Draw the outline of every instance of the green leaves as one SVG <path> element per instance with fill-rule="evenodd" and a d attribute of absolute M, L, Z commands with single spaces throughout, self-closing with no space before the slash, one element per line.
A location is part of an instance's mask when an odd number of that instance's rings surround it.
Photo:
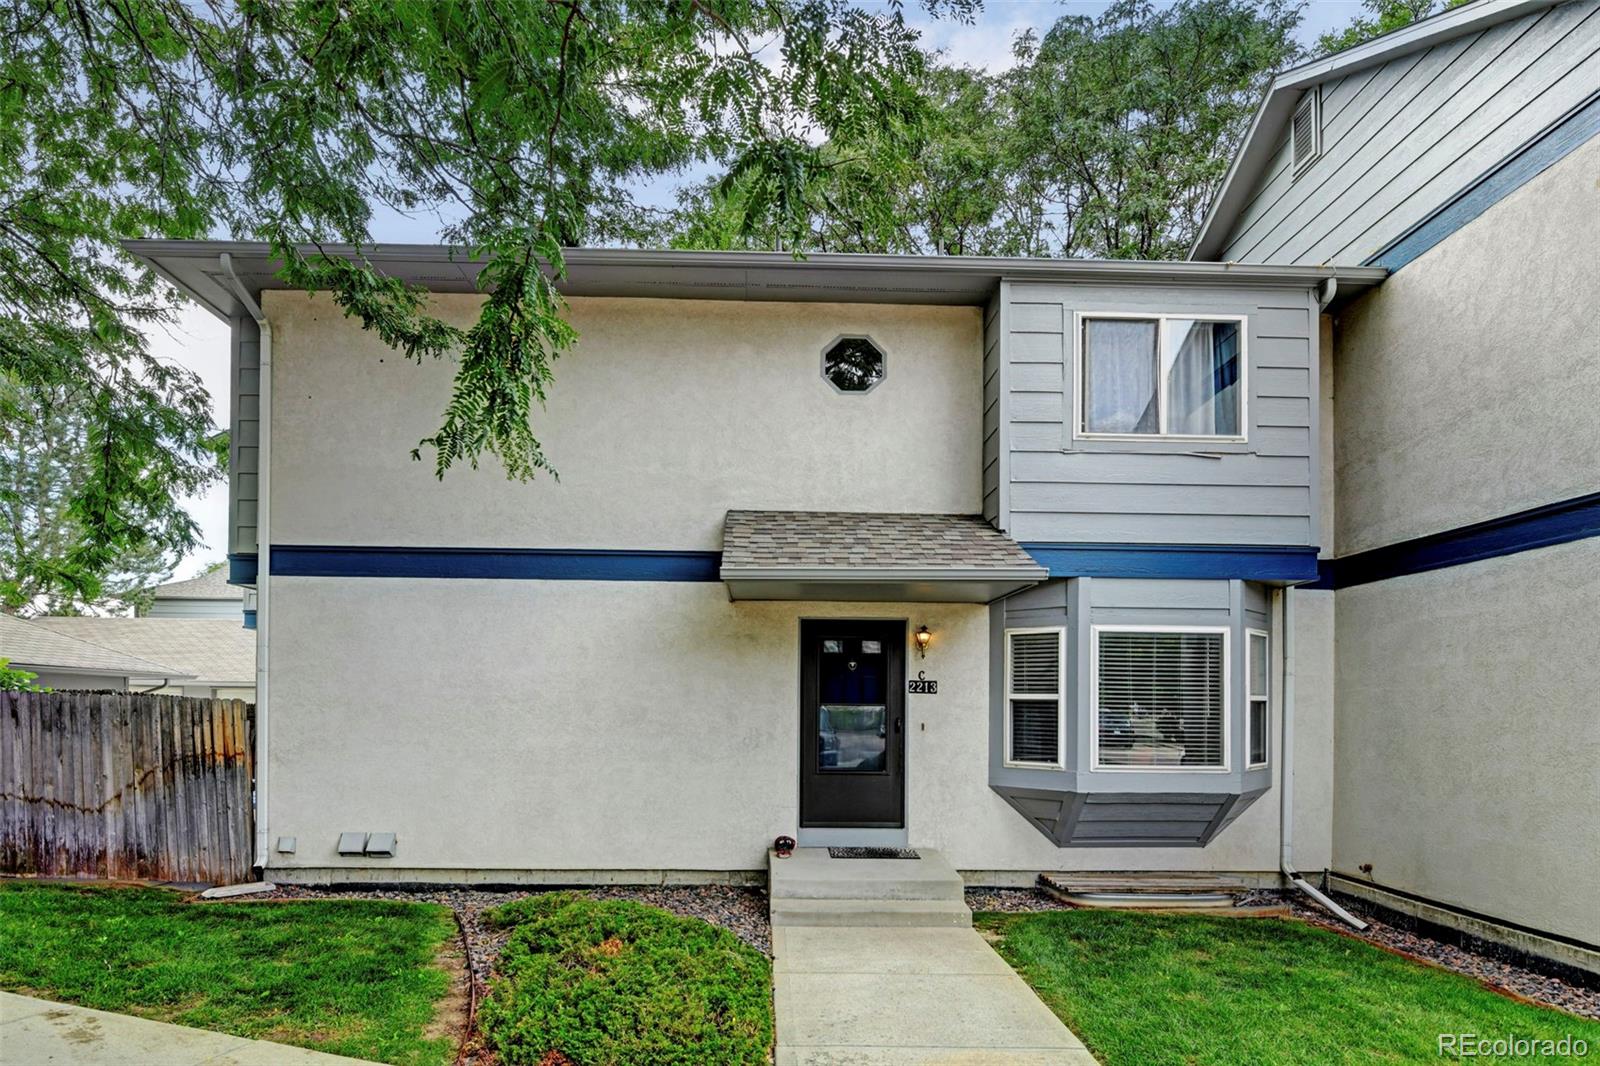
<path fill-rule="evenodd" d="M 874 100 L 877 120 L 858 129 L 841 122 L 838 133 L 821 144 L 759 145 L 734 160 L 717 180 L 690 192 L 663 227 L 668 242 L 685 247 L 729 246 L 871 252 L 1171 258 L 1185 253 L 1273 73 L 1299 55 L 1292 37 L 1301 9 L 1293 0 L 1186 0 L 1160 9 L 1139 0 L 1121 0 L 1099 17 L 1063 16 L 1040 38 L 1029 31 L 1015 41 L 1016 66 L 999 76 L 934 63 L 910 64 Z"/>
<path fill-rule="evenodd" d="M 1399 29 L 1437 12 L 1459 6 L 1469 0 L 1423 0 L 1362 0 L 1361 6 L 1370 15 L 1358 15 L 1342 31 L 1325 33 L 1318 38 L 1316 51 L 1321 54 L 1330 54 L 1348 49 L 1380 35 Z"/>
<path fill-rule="evenodd" d="M 797 251 L 816 246 L 814 217 L 847 212 L 881 235 L 896 226 L 888 204 L 870 195 L 875 179 L 920 145 L 925 102 L 914 89 L 926 63 L 896 4 L 867 12 L 844 0 L 500 0 L 494 4 L 416 0 L 18 0 L 0 14 L 0 372 L 37 401 L 66 388 L 85 423 L 84 465 L 67 508 L 81 541 L 47 577 L 63 595 L 89 598 L 119 552 L 187 552 L 197 531 L 176 500 L 221 476 L 208 398 L 197 379 L 151 358 L 142 330 L 172 321 L 176 297 L 119 246 L 124 238 L 227 236 L 270 241 L 294 285 L 329 290 L 346 313 L 416 360 L 459 354 L 455 384 L 438 432 L 422 441 L 439 474 L 492 453 L 514 479 L 554 471 L 534 429 L 553 382 L 553 362 L 575 342 L 555 286 L 565 246 L 639 241 L 653 231 L 633 193 L 648 182 L 712 160 L 732 166 L 773 241 Z M 433 215 L 442 238 L 482 264 L 478 281 L 488 296 L 478 322 L 464 331 L 432 315 L 425 295 L 384 274 L 371 256 L 373 218 L 382 210 Z M 977 0 L 924 0 L 929 11 L 965 18 Z M 818 198 L 813 192 L 825 174 L 845 176 L 850 195 Z"/>

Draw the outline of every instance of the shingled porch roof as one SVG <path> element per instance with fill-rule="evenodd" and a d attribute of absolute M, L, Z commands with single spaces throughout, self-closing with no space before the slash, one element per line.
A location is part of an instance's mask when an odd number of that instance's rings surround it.
<path fill-rule="evenodd" d="M 836 600 L 938 602 L 988 602 L 1046 579 L 1049 573 L 1010 538 L 977 515 L 733 510 L 725 518 L 721 574 L 733 599 Z"/>

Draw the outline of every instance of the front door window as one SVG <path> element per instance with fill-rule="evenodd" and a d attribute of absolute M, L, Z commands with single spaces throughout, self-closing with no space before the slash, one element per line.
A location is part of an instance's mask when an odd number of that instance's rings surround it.
<path fill-rule="evenodd" d="M 886 700 L 887 663 L 881 640 L 824 638 L 819 659 L 818 770 L 828 772 L 887 772 L 888 720 Z"/>

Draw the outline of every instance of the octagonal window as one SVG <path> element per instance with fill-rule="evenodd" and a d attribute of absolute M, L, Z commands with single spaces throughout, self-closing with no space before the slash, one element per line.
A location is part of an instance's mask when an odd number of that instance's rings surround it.
<path fill-rule="evenodd" d="M 834 341 L 823 353 L 823 375 L 838 391 L 846 393 L 865 393 L 882 381 L 886 371 L 886 355 L 870 338 L 845 336 Z"/>

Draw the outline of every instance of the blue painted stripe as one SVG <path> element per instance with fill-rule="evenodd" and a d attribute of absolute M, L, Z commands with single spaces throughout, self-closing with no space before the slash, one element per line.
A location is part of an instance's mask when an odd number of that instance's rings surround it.
<path fill-rule="evenodd" d="M 228 555 L 228 584 L 254 586 L 257 580 L 258 566 L 258 557 L 256 553 L 233 553 Z"/>
<path fill-rule="evenodd" d="M 275 544 L 272 548 L 270 573 L 278 576 L 520 579 L 525 580 L 673 581 L 719 581 L 720 553 L 705 551 L 636 551 L 597 549 L 532 549 L 428 547 L 312 546 Z"/>
<path fill-rule="evenodd" d="M 1336 559 L 1314 587 L 1345 588 L 1401 576 L 1431 571 L 1579 540 L 1600 535 L 1600 493 L 1594 493 Z"/>
<path fill-rule="evenodd" d="M 1317 577 L 1317 547 L 1229 545 L 1122 544 L 1033 542 L 1021 544 L 1025 551 L 1049 570 L 1051 577 L 1108 577 L 1198 579 L 1236 579 L 1265 581 L 1306 582 Z"/>
<path fill-rule="evenodd" d="M 1490 207 L 1574 150 L 1600 133 L 1600 94 L 1596 94 L 1573 110 L 1520 150 L 1501 163 L 1369 260 L 1366 265 L 1383 266 L 1394 272 L 1419 257 L 1486 211 Z"/>

